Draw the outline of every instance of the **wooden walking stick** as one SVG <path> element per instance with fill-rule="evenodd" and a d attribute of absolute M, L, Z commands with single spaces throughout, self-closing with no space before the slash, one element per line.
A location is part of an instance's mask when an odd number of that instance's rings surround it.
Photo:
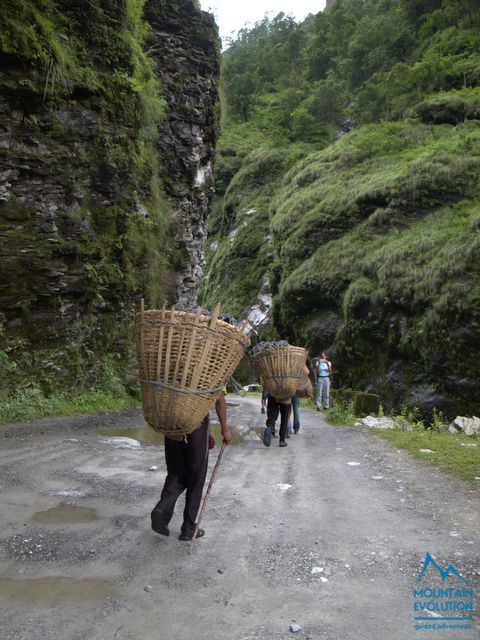
<path fill-rule="evenodd" d="M 204 499 L 202 505 L 198 519 L 196 528 L 194 533 L 189 551 L 189 554 L 191 554 L 200 526 L 203 516 L 211 491 L 216 475 L 219 466 L 226 446 L 226 442 L 222 442 L 222 445 L 214 467 Z"/>

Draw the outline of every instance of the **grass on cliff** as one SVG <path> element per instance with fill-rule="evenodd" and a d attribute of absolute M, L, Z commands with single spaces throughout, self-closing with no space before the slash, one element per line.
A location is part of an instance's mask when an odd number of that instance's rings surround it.
<path fill-rule="evenodd" d="M 272 257 L 270 244 L 269 225 L 270 221 L 269 212 L 270 203 L 284 173 L 297 158 L 296 153 L 288 148 L 273 149 L 267 146 L 263 146 L 248 154 L 228 187 L 220 207 L 216 208 L 214 218 L 211 222 L 211 227 L 220 235 L 210 234 L 206 254 L 207 266 L 205 270 L 206 274 L 201 286 L 200 297 L 202 304 L 212 307 L 220 301 L 224 310 L 238 317 L 248 305 L 253 304 L 260 288 L 261 279 Z M 217 246 L 214 251 L 211 244 L 217 239 Z"/>
<path fill-rule="evenodd" d="M 443 383 L 440 367 L 459 379 L 476 380 L 478 367 L 475 345 L 480 324 L 480 255 L 479 122 L 472 121 L 457 127 L 448 126 L 430 127 L 417 123 L 387 123 L 361 128 L 334 145 L 299 162 L 287 173 L 273 205 L 276 209 L 272 223 L 277 295 L 274 299 L 273 318 L 278 331 L 296 343 L 310 345 L 320 339 L 331 348 L 340 364 L 343 384 L 364 388 L 382 375 L 394 360 L 412 363 L 405 379 L 407 385 L 420 373 L 441 390 Z M 468 390 L 455 390 L 457 403 L 472 411 L 476 401 Z M 385 381 L 379 391 L 389 407 L 397 401 Z M 330 329 L 321 318 L 328 311 L 335 317 Z M 412 407 L 419 402 L 412 397 Z"/>
<path fill-rule="evenodd" d="M 273 125 L 273 112 L 277 98 L 271 95 L 262 95 L 250 120 L 246 122 L 231 122 L 227 114 L 222 113 L 222 134 L 218 140 L 215 173 L 216 198 L 209 220 L 209 239 L 206 246 L 206 276 L 200 289 L 200 299 L 205 306 L 212 306 L 221 300 L 224 310 L 239 317 L 249 306 L 255 303 L 262 279 L 272 258 L 272 248 L 270 242 L 270 208 L 285 172 L 312 149 L 311 145 L 304 143 L 291 144 L 287 137 Z M 215 251 L 211 249 L 213 241 L 217 241 Z"/>
<path fill-rule="evenodd" d="M 476 121 L 456 127 L 446 125 L 434 127 L 417 123 L 384 123 L 355 130 L 336 144 L 306 157 L 295 165 L 285 176 L 275 199 L 272 225 L 275 236 L 287 246 L 288 252 L 282 252 L 282 259 L 289 272 L 304 257 L 305 245 L 310 255 L 314 252 L 313 240 L 323 244 L 366 220 L 380 208 L 390 206 L 391 217 L 382 221 L 386 229 L 409 222 L 408 215 L 417 217 L 423 211 L 434 208 L 440 203 L 461 198 L 476 184 L 480 161 L 479 155 L 480 129 Z M 398 220 L 399 212 L 404 212 L 404 217 Z"/>
<path fill-rule="evenodd" d="M 154 68 L 154 60 L 146 53 L 145 42 L 150 29 L 143 17 L 145 0 L 120 0 L 115 7 L 106 7 L 98 0 L 79 3 L 58 3 L 51 0 L 41 0 L 35 3 L 24 0 L 5 0 L 0 7 L 0 49 L 3 53 L 25 60 L 35 71 L 19 82 L 15 90 L 24 91 L 30 99 L 55 100 L 68 97 L 75 88 L 91 98 L 94 108 L 101 107 L 115 119 L 130 118 L 139 111 L 144 125 L 154 127 L 165 111 L 165 104 Z M 0 86 L 6 80 L 0 73 Z"/>

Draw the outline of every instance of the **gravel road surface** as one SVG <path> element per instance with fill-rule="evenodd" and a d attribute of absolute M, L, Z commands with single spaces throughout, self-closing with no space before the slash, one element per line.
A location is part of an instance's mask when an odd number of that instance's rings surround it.
<path fill-rule="evenodd" d="M 276 438 L 268 449 L 261 442 L 264 421 L 259 398 L 229 396 L 229 423 L 236 431 L 235 443 L 226 449 L 202 524 L 206 532 L 189 555 L 190 544 L 177 541 L 184 501 L 180 498 L 168 538 L 151 532 L 149 514 L 159 495 L 165 474 L 162 438 L 146 426 L 139 410 L 41 421 L 33 424 L 0 427 L 1 512 L 0 521 L 0 640 L 281 640 L 289 638 L 320 640 L 469 640 L 479 639 L 480 545 L 480 484 L 463 482 L 408 457 L 365 429 L 329 427 L 319 412 L 302 409 L 300 434 L 291 436 L 285 449 L 280 448 Z M 219 438 L 210 455 L 210 469 L 214 465 L 219 449 Z"/>

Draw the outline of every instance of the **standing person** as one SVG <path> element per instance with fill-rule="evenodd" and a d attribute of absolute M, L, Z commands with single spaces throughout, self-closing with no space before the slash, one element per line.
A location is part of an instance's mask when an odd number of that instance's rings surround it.
<path fill-rule="evenodd" d="M 293 423 L 293 433 L 298 434 L 300 427 L 300 414 L 299 410 L 300 406 L 300 397 L 296 394 L 292 397 L 292 401 Z"/>
<path fill-rule="evenodd" d="M 279 447 L 286 447 L 287 445 L 285 440 L 287 436 L 288 424 L 291 406 L 291 398 L 281 399 L 275 399 L 272 395 L 268 394 L 267 403 L 267 413 L 266 428 L 263 437 L 263 443 L 266 447 L 270 446 L 272 437 L 275 433 L 275 423 L 280 412 L 281 420 L 279 434 Z"/>
<path fill-rule="evenodd" d="M 300 429 L 300 399 L 303 397 L 311 397 L 313 390 L 310 380 L 308 367 L 305 365 L 300 377 L 299 385 L 296 394 L 292 398 L 293 424 L 293 430 L 294 434 L 298 433 Z"/>
<path fill-rule="evenodd" d="M 316 410 L 320 411 L 323 403 L 323 409 L 329 409 L 330 376 L 332 372 L 332 366 L 326 353 L 322 352 L 316 366 L 317 377 L 316 394 Z"/>
<path fill-rule="evenodd" d="M 165 456 L 167 468 L 167 473 L 160 500 L 151 512 L 151 524 L 153 531 L 166 536 L 170 535 L 168 525 L 173 515 L 176 502 L 180 495 L 186 490 L 185 505 L 179 541 L 192 541 L 196 526 L 195 521 L 201 501 L 208 465 L 209 431 L 209 416 L 207 415 L 198 428 L 181 441 L 173 440 L 165 436 Z M 218 398 L 215 406 L 221 429 L 224 442 L 228 444 L 231 440 L 232 436 L 227 426 L 225 394 L 222 392 Z M 203 537 L 205 533 L 204 529 L 199 529 L 196 537 Z"/>

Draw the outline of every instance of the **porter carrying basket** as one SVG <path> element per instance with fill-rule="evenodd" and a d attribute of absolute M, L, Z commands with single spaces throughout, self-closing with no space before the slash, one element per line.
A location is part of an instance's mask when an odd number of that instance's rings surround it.
<path fill-rule="evenodd" d="M 237 327 L 219 319 L 219 305 L 210 317 L 199 308 L 195 313 L 163 308 L 159 310 L 144 310 L 142 300 L 142 308 L 135 318 L 135 334 L 144 418 L 154 430 L 164 433 L 169 438 L 180 440 L 200 426 L 233 373 L 250 341 L 244 332 L 245 326 Z"/>
<path fill-rule="evenodd" d="M 258 379 L 271 396 L 277 399 L 286 399 L 295 395 L 303 372 L 305 368 L 307 353 L 304 348 L 294 346 L 284 341 L 280 342 L 261 343 L 249 352 L 249 358 Z"/>

